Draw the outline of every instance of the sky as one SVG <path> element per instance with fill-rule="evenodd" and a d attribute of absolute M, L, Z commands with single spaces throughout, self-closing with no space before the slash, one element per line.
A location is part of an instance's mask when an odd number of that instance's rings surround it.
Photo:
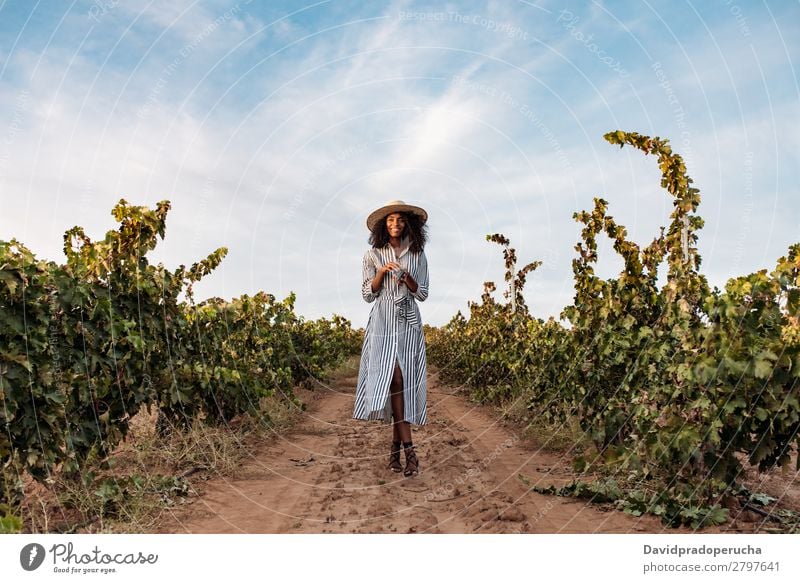
<path fill-rule="evenodd" d="M 520 266 L 537 259 L 544 264 L 528 278 L 523 296 L 535 317 L 556 317 L 574 297 L 571 265 L 580 229 L 572 214 L 591 207 L 594 196 L 608 199 L 610 213 L 640 245 L 648 244 L 668 222 L 672 199 L 662 188 L 656 161 L 635 150 L 607 144 L 602 134 L 620 129 L 669 139 L 700 191 L 702 273 L 720 289 L 730 277 L 770 268 L 800 236 L 800 2 L 747 2 L 743 0 L 602 2 L 366 2 L 335 0 L 313 2 L 199 1 L 150 2 L 0 0 L 0 240 L 19 239 L 40 258 L 64 262 L 63 231 L 80 224 L 94 240 L 116 226 L 110 211 L 121 197 L 139 206 L 170 199 L 166 237 L 148 257 L 171 268 L 190 264 L 223 245 L 230 250 L 220 267 L 195 287 L 195 298 L 231 298 L 264 290 L 281 298 L 295 291 L 297 312 L 308 319 L 342 314 L 357 327 L 365 325 L 371 306 L 361 298 L 361 260 L 368 246 L 367 215 L 393 198 L 424 207 L 428 211 L 430 296 L 419 305 L 424 323 L 441 326 L 481 296 L 484 281 L 496 281 L 498 301 L 504 288 L 502 249 L 485 236 L 497 232 L 509 236 Z M 598 274 L 614 277 L 623 265 L 606 240 L 600 241 Z"/>

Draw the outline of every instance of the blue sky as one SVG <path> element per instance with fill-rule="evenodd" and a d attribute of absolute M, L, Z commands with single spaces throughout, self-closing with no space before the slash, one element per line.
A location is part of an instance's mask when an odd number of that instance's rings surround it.
<path fill-rule="evenodd" d="M 431 296 L 420 306 L 425 322 L 440 325 L 481 295 L 484 280 L 503 284 L 501 248 L 485 241 L 485 234 L 500 232 L 510 237 L 521 262 L 544 260 L 525 288 L 526 302 L 538 317 L 556 316 L 573 299 L 571 261 L 580 230 L 571 215 L 601 195 L 610 202 L 610 212 L 639 244 L 649 243 L 672 209 L 653 158 L 605 143 L 603 133 L 619 129 L 669 138 L 701 192 L 703 273 L 720 288 L 729 277 L 771 267 L 800 236 L 800 81 L 800 3 L 714 0 L 706 2 L 263 2 L 28 2 L 0 1 L 0 239 L 19 238 L 40 257 L 63 261 L 62 232 L 79 223 L 96 239 L 115 225 L 109 211 L 121 196 L 136 205 L 172 200 L 166 238 L 151 257 L 171 267 L 191 263 L 223 244 L 231 249 L 221 268 L 196 287 L 196 297 L 232 297 L 265 289 L 281 298 L 294 289 L 299 313 L 311 318 L 339 313 L 364 326 L 370 308 L 360 297 L 360 260 L 367 247 L 366 215 L 395 197 L 428 209 Z M 612 277 L 622 266 L 609 244 L 601 243 L 600 273 Z"/>

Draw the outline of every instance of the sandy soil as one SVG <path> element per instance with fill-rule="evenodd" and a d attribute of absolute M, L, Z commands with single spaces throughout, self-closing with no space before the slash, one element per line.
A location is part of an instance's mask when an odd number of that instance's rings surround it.
<path fill-rule="evenodd" d="M 232 478 L 214 477 L 198 486 L 188 505 L 166 510 L 155 533 L 518 533 L 689 533 L 691 528 L 665 529 L 655 516 L 632 517 L 607 505 L 591 504 L 581 500 L 537 494 L 522 482 L 520 474 L 537 486 L 564 485 L 574 477 L 567 456 L 542 450 L 536 444 L 519 438 L 513 428 L 500 425 L 490 410 L 473 405 L 451 388 L 439 383 L 436 369 L 428 369 L 429 424 L 413 428 L 413 439 L 418 451 L 420 474 L 409 479 L 386 468 L 391 437 L 389 426 L 351 419 L 355 376 L 338 378 L 328 387 L 303 394 L 309 410 L 291 431 L 261 446 Z M 755 532 L 761 516 L 736 511 L 732 523 L 702 532 Z"/>

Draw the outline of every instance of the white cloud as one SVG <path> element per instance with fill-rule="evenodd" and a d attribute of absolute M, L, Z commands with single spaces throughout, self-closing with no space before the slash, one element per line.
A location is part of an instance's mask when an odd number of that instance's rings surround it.
<path fill-rule="evenodd" d="M 362 326 L 368 312 L 356 285 L 367 234 L 363 218 L 387 199 L 401 198 L 422 204 L 430 211 L 432 295 L 422 308 L 427 322 L 442 323 L 481 294 L 483 282 L 491 278 L 503 287 L 500 248 L 485 241 L 485 234 L 501 231 L 510 236 L 522 263 L 539 258 L 546 262 L 529 280 L 525 298 L 539 316 L 556 315 L 573 297 L 570 259 L 580 230 L 571 213 L 590 208 L 594 195 L 610 200 L 610 211 L 638 243 L 647 244 L 670 212 L 670 199 L 660 188 L 654 159 L 605 143 L 601 133 L 618 128 L 671 137 L 679 151 L 679 130 L 647 62 L 625 81 L 601 64 L 555 22 L 556 14 L 497 2 L 468 11 L 453 3 L 440 9 L 488 16 L 549 42 L 546 47 L 469 22 L 401 22 L 397 12 L 415 3 L 392 4 L 377 21 L 359 22 L 365 15 L 350 12 L 337 29 L 317 34 L 311 14 L 285 19 L 262 34 L 261 28 L 272 21 L 247 8 L 213 30 L 167 77 L 163 72 L 184 46 L 232 6 L 201 7 L 182 3 L 161 11 L 149 6 L 142 17 L 150 27 L 170 29 L 146 60 L 132 54 L 137 72 L 114 58 L 100 72 L 92 55 L 74 55 L 74 46 L 50 46 L 43 55 L 16 50 L 11 66 L 15 74 L 39 66 L 31 84 L 0 87 L 0 107 L 11 112 L 21 89 L 29 96 L 12 143 L 0 151 L 0 184 L 5 212 L 0 217 L 2 238 L 17 235 L 39 255 L 59 259 L 63 229 L 81 223 L 96 238 L 113 226 L 109 210 L 122 195 L 135 205 L 173 200 L 166 240 L 152 257 L 173 266 L 190 263 L 222 244 L 231 249 L 220 270 L 196 287 L 197 297 L 238 295 L 263 289 L 280 296 L 297 290 L 299 312 L 311 317 L 340 312 Z M 700 211 L 708 223 L 700 236 L 706 271 L 721 279 L 735 261 L 740 274 L 764 257 L 773 258 L 797 230 L 796 161 L 797 134 L 755 107 L 765 102 L 755 93 L 741 93 L 748 116 L 715 115 L 715 132 L 702 108 L 691 117 L 691 173 L 704 196 Z M 741 135 L 746 127 L 753 153 L 752 198 L 774 193 L 780 210 L 755 205 L 747 225 L 741 217 L 748 199 L 741 190 Z M 130 6 L 102 22 L 110 39 L 135 16 Z M 606 243 L 601 243 L 601 273 L 613 276 L 620 262 Z M 608 16 L 597 10 L 580 21 L 587 30 L 610 31 Z M 797 103 L 783 99 L 773 104 L 777 120 L 798 119 Z M 689 108 L 694 73 L 670 79 Z M 723 95 L 728 79 L 718 75 L 702 80 L 706 95 Z M 691 54 L 697 68 L 713 66 L 715 47 Z M 778 53 L 760 53 L 767 71 L 782 72 Z M 163 76 L 163 89 L 142 109 Z M 676 71 L 675 64 L 661 56 L 665 70 Z M 769 241 L 756 235 L 772 224 Z M 260 42 L 236 47 L 252 34 Z M 628 21 L 640 33 L 645 24 Z"/>

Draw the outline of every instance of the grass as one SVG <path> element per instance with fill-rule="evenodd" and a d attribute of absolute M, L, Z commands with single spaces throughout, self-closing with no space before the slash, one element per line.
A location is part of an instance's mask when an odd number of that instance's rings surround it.
<path fill-rule="evenodd" d="M 577 456 L 588 449 L 592 444 L 580 427 L 576 418 L 572 417 L 565 423 L 554 424 L 549 422 L 542 416 L 538 415 L 533 411 L 527 409 L 528 400 L 522 395 L 499 407 L 497 411 L 501 418 L 513 424 L 520 433 L 520 437 L 524 440 L 529 440 L 537 444 L 541 449 L 555 453 L 570 451 Z"/>

